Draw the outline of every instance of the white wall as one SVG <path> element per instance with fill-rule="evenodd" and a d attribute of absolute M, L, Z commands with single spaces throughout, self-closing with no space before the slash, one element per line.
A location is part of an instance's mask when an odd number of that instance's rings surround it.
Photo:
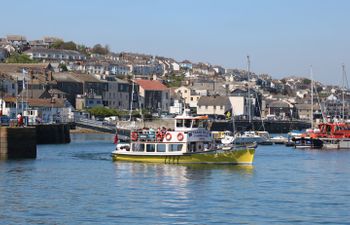
<path fill-rule="evenodd" d="M 245 109 L 244 100 L 244 96 L 230 96 L 229 99 L 231 103 L 233 111 L 233 115 L 237 116 L 241 115 L 245 115 Z"/>

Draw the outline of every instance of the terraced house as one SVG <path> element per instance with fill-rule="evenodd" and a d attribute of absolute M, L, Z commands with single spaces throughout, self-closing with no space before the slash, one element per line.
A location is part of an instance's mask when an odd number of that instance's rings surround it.
<path fill-rule="evenodd" d="M 61 62 L 62 61 L 83 61 L 87 60 L 85 55 L 78 52 L 79 51 L 67 50 L 50 49 L 40 48 L 34 48 L 28 50 L 24 52 L 26 54 L 32 59 L 43 61 Z"/>
<path fill-rule="evenodd" d="M 141 108 L 144 108 L 149 110 L 152 112 L 167 112 L 169 111 L 170 103 L 170 90 L 163 84 L 160 81 L 156 80 L 147 80 L 137 79 L 134 81 L 139 87 L 139 93 Z"/>

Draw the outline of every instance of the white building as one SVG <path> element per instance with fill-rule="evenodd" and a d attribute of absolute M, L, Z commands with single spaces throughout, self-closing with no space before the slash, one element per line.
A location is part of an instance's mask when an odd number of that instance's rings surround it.
<path fill-rule="evenodd" d="M 78 52 L 79 51 L 68 50 L 50 49 L 39 48 L 35 49 L 30 49 L 24 52 L 26 54 L 32 59 L 38 60 L 49 61 L 82 61 L 86 60 L 86 56 Z"/>
<path fill-rule="evenodd" d="M 176 93 L 180 94 L 181 98 L 184 100 L 185 104 L 192 108 L 196 108 L 199 100 L 201 96 L 207 96 L 208 94 L 208 90 L 199 90 L 191 89 L 190 87 L 182 86 L 176 89 L 175 90 Z"/>
<path fill-rule="evenodd" d="M 170 106 L 169 111 L 170 114 L 175 114 L 177 115 L 182 114 L 184 107 L 183 103 L 180 101 L 175 99 L 173 104 L 174 105 Z"/>
<path fill-rule="evenodd" d="M 245 97 L 243 96 L 230 96 L 229 99 L 231 103 L 232 107 L 232 111 L 233 115 L 238 116 L 242 115 L 246 115 L 247 114 L 246 110 L 245 101 Z"/>

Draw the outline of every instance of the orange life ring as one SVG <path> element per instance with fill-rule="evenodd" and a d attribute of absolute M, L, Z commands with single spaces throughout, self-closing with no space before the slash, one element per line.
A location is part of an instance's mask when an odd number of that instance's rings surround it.
<path fill-rule="evenodd" d="M 165 136 L 167 141 L 170 141 L 172 137 L 173 136 L 169 133 L 167 133 L 166 136 Z"/>
<path fill-rule="evenodd" d="M 137 141 L 138 137 L 138 136 L 137 132 L 132 132 L 131 137 L 132 142 L 133 141 Z"/>
<path fill-rule="evenodd" d="M 180 142 L 181 141 L 184 139 L 184 135 L 182 133 L 178 133 L 177 138 Z"/>

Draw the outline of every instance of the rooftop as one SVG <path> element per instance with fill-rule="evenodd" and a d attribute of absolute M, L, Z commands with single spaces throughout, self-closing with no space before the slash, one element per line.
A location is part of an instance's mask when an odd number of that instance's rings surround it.
<path fill-rule="evenodd" d="M 169 89 L 163 84 L 159 81 L 155 80 L 148 80 L 138 79 L 134 81 L 145 90 L 146 90 L 153 91 L 151 90 L 157 91 L 161 91 Z"/>
<path fill-rule="evenodd" d="M 227 104 L 225 103 L 230 103 L 230 101 L 228 97 L 224 96 L 203 96 L 199 98 L 198 102 L 198 106 L 221 106 Z"/>

